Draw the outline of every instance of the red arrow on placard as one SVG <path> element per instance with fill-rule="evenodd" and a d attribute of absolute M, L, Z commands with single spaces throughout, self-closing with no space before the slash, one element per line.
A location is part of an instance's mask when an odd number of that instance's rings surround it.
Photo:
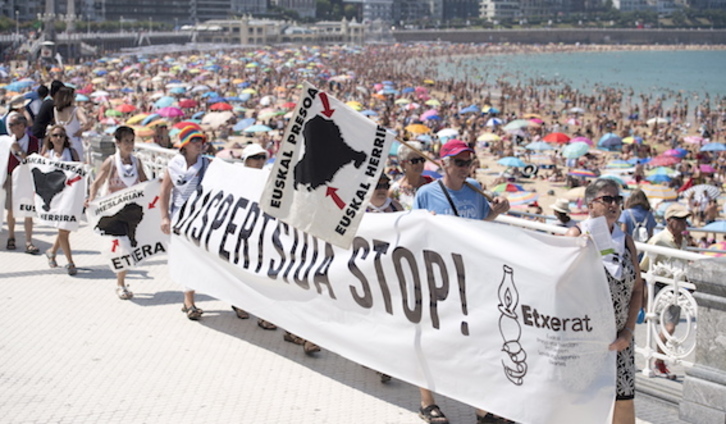
<path fill-rule="evenodd" d="M 339 209 L 343 209 L 345 205 L 345 203 L 336 193 L 338 189 L 336 188 L 331 187 L 327 187 L 326 192 L 326 197 L 330 196 L 335 203 L 336 205 Z"/>
<path fill-rule="evenodd" d="M 324 109 L 322 112 L 322 114 L 329 118 L 332 116 L 335 111 L 334 109 L 330 109 L 329 99 L 328 98 L 326 93 L 322 92 L 319 95 L 320 99 L 323 104 Z"/>
<path fill-rule="evenodd" d="M 148 208 L 148 209 L 152 209 L 156 207 L 155 206 L 158 200 L 159 200 L 159 196 L 156 196 L 153 200 L 153 201 L 149 203 Z"/>
<path fill-rule="evenodd" d="M 112 252 L 115 252 L 117 248 L 118 246 L 119 248 L 119 241 L 118 239 L 114 239 L 112 243 Z"/>
<path fill-rule="evenodd" d="M 81 180 L 82 178 L 81 176 L 77 176 L 73 178 L 66 181 L 66 183 L 69 187 L 70 186 L 74 183 Z"/>

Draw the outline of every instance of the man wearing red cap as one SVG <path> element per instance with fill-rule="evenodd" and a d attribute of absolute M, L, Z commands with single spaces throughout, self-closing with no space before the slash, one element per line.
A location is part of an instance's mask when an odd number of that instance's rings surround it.
<path fill-rule="evenodd" d="M 415 196 L 413 209 L 423 209 L 431 211 L 437 214 L 452 215 L 474 219 L 493 220 L 500 214 L 509 211 L 509 204 L 506 198 L 496 197 L 491 204 L 487 200 L 480 192 L 481 188 L 476 180 L 468 178 L 475 154 L 474 150 L 461 140 L 453 139 L 444 144 L 440 151 L 444 174 L 442 179 L 420 187 Z M 436 404 L 432 392 L 420 387 L 421 403 L 419 415 L 426 422 L 436 424 L 448 424 L 448 420 Z M 505 422 L 509 421 L 477 409 L 477 424 Z"/>

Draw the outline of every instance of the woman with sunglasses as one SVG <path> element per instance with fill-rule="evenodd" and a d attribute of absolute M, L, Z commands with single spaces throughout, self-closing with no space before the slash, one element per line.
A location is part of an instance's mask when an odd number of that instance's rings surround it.
<path fill-rule="evenodd" d="M 424 166 L 426 159 L 422 157 L 416 152 L 408 146 L 402 144 L 399 148 L 397 154 L 400 166 L 403 172 L 403 177 L 394 183 L 391 187 L 389 193 L 389 197 L 399 202 L 407 210 L 411 210 L 415 194 L 418 188 L 433 181 L 432 177 L 427 175 L 423 175 Z M 420 151 L 422 147 L 419 142 L 407 142 L 410 146 Z"/>
<path fill-rule="evenodd" d="M 179 133 L 180 142 L 179 147 L 179 153 L 170 160 L 161 182 L 160 207 L 162 216 L 161 229 L 164 234 L 171 234 L 171 216 L 178 211 L 185 202 L 196 190 L 201 183 L 210 161 L 201 155 L 207 138 L 199 129 L 193 126 L 186 126 Z M 199 320 L 204 311 L 196 307 L 194 300 L 195 293 L 192 289 L 185 287 L 182 311 L 186 313 L 188 320 Z"/>
<path fill-rule="evenodd" d="M 72 148 L 64 127 L 61 125 L 53 125 L 48 131 L 48 135 L 45 141 L 45 151 L 44 156 L 51 159 L 69 162 L 76 162 L 80 160 L 77 152 Z M 54 268 L 58 267 L 56 256 L 58 249 L 62 249 L 68 262 L 66 266 L 68 275 L 76 275 L 77 271 L 72 256 L 69 238 L 70 231 L 62 229 L 58 229 L 58 234 L 52 247 L 45 252 L 50 267 Z"/>
<path fill-rule="evenodd" d="M 641 278 L 636 249 L 631 236 L 623 231 L 617 223 L 620 216 L 623 198 L 620 194 L 617 182 L 609 179 L 598 179 L 587 187 L 584 195 L 589 211 L 589 218 L 568 230 L 567 236 L 576 237 L 588 232 L 593 218 L 604 217 L 614 245 L 614 252 L 602 257 L 606 275 L 610 289 L 615 315 L 617 333 L 613 342 L 609 345 L 609 349 L 617 351 L 616 398 L 613 419 L 614 424 L 635 424 L 634 396 L 635 392 L 634 331 L 638 313 L 641 307 L 643 295 L 643 282 Z"/>

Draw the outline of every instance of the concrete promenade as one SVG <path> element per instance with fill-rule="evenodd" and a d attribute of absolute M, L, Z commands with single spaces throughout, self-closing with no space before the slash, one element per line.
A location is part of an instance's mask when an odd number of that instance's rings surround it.
<path fill-rule="evenodd" d="M 114 292 L 115 276 L 104 264 L 99 248 L 100 239 L 87 225 L 71 235 L 71 244 L 79 274 L 72 278 L 62 268 L 50 270 L 44 255 L 32 256 L 24 253 L 24 232 L 16 233 L 18 251 L 6 251 L 7 229 L 0 234 L 0 303 L 3 317 L 0 321 L 0 423 L 271 423 L 422 424 L 417 415 L 418 389 L 397 379 L 383 385 L 375 373 L 326 350 L 310 358 L 296 345 L 282 341 L 283 331 L 260 330 L 255 319 L 238 320 L 228 304 L 198 293 L 197 305 L 206 311 L 201 322 L 189 321 L 180 311 L 182 296 L 180 288 L 169 279 L 166 260 L 157 260 L 129 273 L 128 281 L 135 296 L 131 301 L 118 300 Z M 640 424 L 679 424 L 677 408 L 640 395 L 635 402 Z M 453 424 L 475 423 L 473 408 L 440 396 L 437 401 Z M 37 227 L 34 242 L 44 252 L 52 242 L 56 231 Z M 59 266 L 65 266 L 65 258 L 58 256 Z"/>

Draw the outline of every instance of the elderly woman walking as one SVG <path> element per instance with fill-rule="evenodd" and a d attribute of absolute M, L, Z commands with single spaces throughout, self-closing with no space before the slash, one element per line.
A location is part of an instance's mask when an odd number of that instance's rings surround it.
<path fill-rule="evenodd" d="M 617 351 L 616 398 L 613 419 L 613 424 L 635 424 L 634 398 L 635 392 L 634 333 L 637 316 L 642 303 L 643 293 L 643 282 L 641 278 L 635 245 L 631 236 L 623 232 L 617 223 L 621 213 L 621 205 L 623 200 L 616 182 L 609 179 L 598 179 L 587 187 L 584 195 L 589 211 L 589 218 L 568 230 L 567 236 L 575 237 L 588 233 L 594 218 L 604 217 L 616 252 L 602 257 L 606 275 L 610 289 L 615 315 L 617 334 L 608 349 Z"/>

